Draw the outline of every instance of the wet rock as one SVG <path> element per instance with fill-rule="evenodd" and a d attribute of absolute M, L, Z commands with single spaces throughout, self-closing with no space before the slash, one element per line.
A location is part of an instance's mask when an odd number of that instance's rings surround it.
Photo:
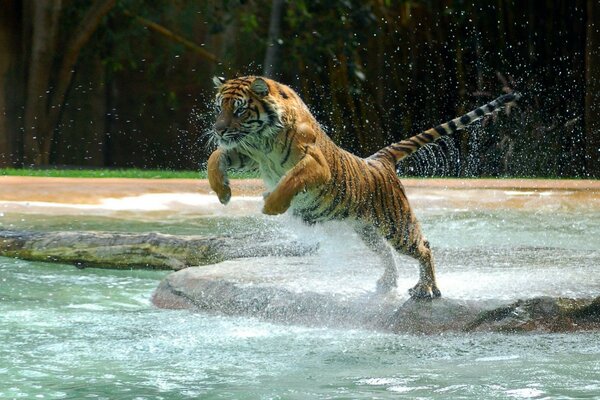
<path fill-rule="evenodd" d="M 600 330 L 600 297 L 593 299 L 578 299 L 543 297 L 532 298 L 534 299 L 519 300 L 511 304 L 482 312 L 479 316 L 465 327 L 465 331 L 529 332 L 533 331 L 554 332 L 565 332 L 583 330 Z"/>
<path fill-rule="evenodd" d="M 574 299 L 543 297 L 517 301 L 503 306 L 496 301 L 465 301 L 442 298 L 431 301 L 418 301 L 401 299 L 395 295 L 381 296 L 373 292 L 349 295 L 320 293 L 314 291 L 292 290 L 279 282 L 267 282 L 234 276 L 229 272 L 205 268 L 190 268 L 170 274 L 160 284 L 152 296 L 153 304 L 159 308 L 176 309 L 183 308 L 225 315 L 251 316 L 274 322 L 342 328 L 371 329 L 399 333 L 413 333 L 434 334 L 442 332 L 527 332 L 532 331 L 555 332 L 600 329 L 600 297 L 593 299 Z"/>
<path fill-rule="evenodd" d="M 440 298 L 432 301 L 419 301 L 410 299 L 404 302 L 391 316 L 388 326 L 392 332 L 435 333 L 447 331 L 461 331 L 471 321 L 484 310 L 486 303 L 482 303 L 462 301 L 444 298 Z"/>
<path fill-rule="evenodd" d="M 363 296 L 349 300 L 343 297 L 326 295 L 314 292 L 297 292 L 275 285 L 257 285 L 249 283 L 240 283 L 222 278 L 207 277 L 199 268 L 190 268 L 170 275 L 163 280 L 153 295 L 153 304 L 160 308 L 184 308 L 207 311 L 224 315 L 241 315 L 252 316 L 275 322 L 299 324 L 313 326 L 334 326 L 350 328 L 363 327 L 375 328 L 386 323 L 386 316 L 394 312 L 395 305 L 379 297 Z"/>
<path fill-rule="evenodd" d="M 220 236 L 180 236 L 155 233 L 139 234 L 96 232 L 78 232 L 74 231 L 54 232 L 0 231 L 0 256 L 12 257 L 35 261 L 55 262 L 73 264 L 79 267 L 95 267 L 124 269 L 139 268 L 179 270 L 191 266 L 206 265 L 234 258 L 253 257 L 269 255 L 302 255 L 315 248 L 293 242 L 281 243 L 269 240 L 260 240 L 256 235 Z"/>

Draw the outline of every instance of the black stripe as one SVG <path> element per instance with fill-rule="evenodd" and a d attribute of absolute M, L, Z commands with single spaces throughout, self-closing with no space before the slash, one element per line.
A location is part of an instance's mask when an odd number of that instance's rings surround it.
<path fill-rule="evenodd" d="M 344 208 L 340 213 L 336 213 L 335 218 L 338 219 L 347 219 L 349 216 L 349 208 Z"/>
<path fill-rule="evenodd" d="M 414 243 L 411 243 L 408 249 L 408 250 L 410 253 L 411 254 L 416 254 L 416 251 L 418 247 L 417 242 L 412 242 Z"/>
<path fill-rule="evenodd" d="M 414 230 L 414 226 L 411 222 L 410 214 L 410 210 L 409 212 L 403 213 L 403 215 L 404 219 L 402 223 L 402 227 L 403 231 L 401 236 L 402 240 L 401 246 L 406 252 L 407 248 L 407 245 L 410 239 L 411 231 L 412 230 Z"/>
<path fill-rule="evenodd" d="M 284 144 L 283 147 L 284 149 L 288 147 L 289 141 L 292 136 L 292 133 L 296 134 L 295 133 L 295 131 L 289 130 L 288 130 L 285 136 Z"/>
<path fill-rule="evenodd" d="M 329 206 L 325 209 L 319 213 L 319 219 L 325 216 L 328 217 L 339 204 L 344 200 L 346 192 L 346 178 L 345 169 L 341 163 L 342 160 L 338 157 L 333 158 L 335 162 L 334 169 L 337 177 L 337 170 L 342 174 L 339 177 L 339 184 L 333 185 L 333 197 Z M 334 178 L 332 174 L 332 180 Z"/>
<path fill-rule="evenodd" d="M 388 230 L 393 232 L 395 229 L 395 225 L 393 220 L 390 216 L 390 206 L 387 202 L 387 197 L 382 197 L 381 200 L 381 204 L 382 214 L 384 219 L 383 224 L 383 226 L 387 228 Z"/>
<path fill-rule="evenodd" d="M 460 118 L 460 122 L 464 125 L 466 125 L 470 123 L 471 121 L 471 117 L 470 119 L 469 115 L 464 115 Z"/>
<path fill-rule="evenodd" d="M 385 177 L 380 169 L 376 168 L 374 171 L 375 173 L 374 177 L 375 181 L 376 191 L 376 196 L 373 200 L 372 206 L 374 214 L 374 218 L 377 222 L 377 224 L 380 228 L 385 221 L 386 214 L 384 209 L 382 206 L 378 211 L 377 207 L 377 203 L 375 200 L 379 199 L 381 201 L 386 193 L 385 188 Z"/>
<path fill-rule="evenodd" d="M 392 201 L 393 209 L 389 211 L 389 215 L 391 219 L 391 223 L 389 228 L 390 230 L 388 234 L 393 238 L 397 235 L 398 225 L 401 221 L 401 218 L 398 216 L 401 215 L 401 206 L 400 208 L 401 199 L 394 195 L 393 190 L 387 195 L 390 196 Z M 387 234 L 386 237 L 387 240 Z"/>
<path fill-rule="evenodd" d="M 426 132 L 424 132 L 420 135 L 422 136 L 428 141 L 430 142 L 434 140 L 434 139 L 433 135 L 430 134 Z"/>
<path fill-rule="evenodd" d="M 346 156 L 342 160 L 341 166 L 344 172 L 343 183 L 344 188 L 345 186 L 344 195 L 340 204 L 342 205 L 341 209 L 334 213 L 333 216 L 336 217 L 338 213 L 350 207 L 353 202 L 352 197 L 353 197 L 355 180 L 354 179 L 354 172 L 351 167 Z"/>
<path fill-rule="evenodd" d="M 410 153 L 414 151 L 414 149 L 405 145 L 398 144 L 394 144 L 390 146 L 392 147 L 391 148 L 396 151 L 401 151 L 405 152 Z"/>
<path fill-rule="evenodd" d="M 327 188 L 326 187 L 322 187 L 317 195 L 312 202 L 312 205 L 308 208 L 302 210 L 302 214 L 304 214 L 313 215 L 316 211 L 316 210 L 322 206 L 324 202 L 320 200 L 327 192 Z"/>
<path fill-rule="evenodd" d="M 273 110 L 269 108 L 268 110 L 266 106 L 265 105 L 265 110 L 269 118 L 269 124 L 270 126 L 274 125 L 277 115 Z"/>
<path fill-rule="evenodd" d="M 474 111 L 476 115 L 476 116 L 480 117 L 486 114 L 485 113 L 485 112 L 481 107 L 474 110 Z"/>
<path fill-rule="evenodd" d="M 419 138 L 415 136 L 408 139 L 409 142 L 413 144 L 418 148 L 422 147 L 423 145 L 419 140 Z"/>
<path fill-rule="evenodd" d="M 439 125 L 434 128 L 439 135 L 442 136 L 446 136 L 448 134 L 446 130 L 440 125 Z"/>
<path fill-rule="evenodd" d="M 448 125 L 452 132 L 454 132 L 458 129 L 457 128 L 456 124 L 452 121 L 451 121 L 447 123 L 449 124 Z"/>
<path fill-rule="evenodd" d="M 488 104 L 484 106 L 486 108 L 487 112 L 488 112 L 492 113 L 491 112 L 495 111 L 496 107 L 492 104 L 494 103 L 488 103 Z"/>
<path fill-rule="evenodd" d="M 297 131 L 294 131 L 292 135 L 290 135 L 290 139 L 288 143 L 286 153 L 281 163 L 281 167 L 282 166 L 287 162 L 289 157 L 291 153 L 291 149 L 293 141 L 294 136 L 296 135 Z"/>
<path fill-rule="evenodd" d="M 243 91 L 243 87 L 239 86 L 240 85 L 236 85 L 234 86 L 230 86 L 224 87 L 221 91 L 222 94 L 227 92 L 238 91 Z"/>
<path fill-rule="evenodd" d="M 319 213 L 318 217 L 320 218 L 325 217 L 329 217 L 330 215 L 335 209 L 342 201 L 344 197 L 341 193 L 339 193 L 335 196 L 334 196 L 330 203 L 328 207 Z"/>
<path fill-rule="evenodd" d="M 384 158 L 395 160 L 395 156 L 392 153 L 388 147 L 382 149 L 376 153 L 377 159 Z"/>
<path fill-rule="evenodd" d="M 284 99 L 288 99 L 289 97 L 281 87 L 278 88 L 279 92 L 279 93 Z"/>

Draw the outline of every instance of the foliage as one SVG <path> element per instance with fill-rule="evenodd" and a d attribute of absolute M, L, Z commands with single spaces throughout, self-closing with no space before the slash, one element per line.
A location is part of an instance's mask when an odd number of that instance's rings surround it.
<path fill-rule="evenodd" d="M 523 92 L 524 98 L 508 118 L 501 114 L 417 154 L 399 167 L 402 174 L 428 176 L 589 176 L 586 170 L 584 125 L 586 1 L 566 0 L 522 3 L 512 0 L 482 3 L 459 1 L 436 2 L 428 0 L 288 0 L 285 5 L 278 41 L 281 61 L 275 77 L 296 89 L 338 145 L 365 157 L 381 147 L 466 112 L 511 89 Z M 101 165 L 116 167 L 195 169 L 205 161 L 211 149 L 206 147 L 204 134 L 211 126 L 212 75 L 232 76 L 261 73 L 267 42 L 272 0 L 195 1 L 191 0 L 119 0 L 83 51 L 69 95 L 51 159 L 54 164 L 86 165 L 90 146 L 101 146 Z M 135 21 L 136 15 L 160 25 L 202 47 L 220 60 L 217 64 L 202 58 L 177 42 L 153 32 Z M 69 1 L 60 21 L 69 33 L 90 2 L 82 0 Z M 92 111 L 104 118 L 102 138 L 88 136 L 86 121 L 93 120 Z M 85 109 L 88 95 L 102 91 L 106 108 Z M 100 61 L 104 71 L 97 76 L 88 72 L 95 59 Z"/>
<path fill-rule="evenodd" d="M 23 169 L 25 168 L 17 169 L 6 168 L 0 170 L 0 176 L 20 176 L 41 177 L 64 178 L 125 178 L 148 179 L 206 179 L 207 175 L 206 170 L 196 171 L 135 169 Z M 248 179 L 257 178 L 257 174 L 244 172 L 233 172 L 229 177 L 233 179 Z"/>

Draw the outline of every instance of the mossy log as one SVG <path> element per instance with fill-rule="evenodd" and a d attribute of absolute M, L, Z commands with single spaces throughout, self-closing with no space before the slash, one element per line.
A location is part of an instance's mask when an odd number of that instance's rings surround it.
<path fill-rule="evenodd" d="M 73 264 L 81 268 L 90 267 L 125 269 L 155 269 L 178 270 L 191 266 L 196 266 L 216 263 L 227 259 L 273 255 L 303 255 L 315 248 L 293 242 L 283 243 L 274 243 L 268 240 L 256 240 L 255 235 L 219 236 L 183 236 L 154 233 L 136 234 L 122 233 L 65 231 L 50 232 L 10 231 L 0 231 L 0 256 L 11 257 L 27 260 Z"/>

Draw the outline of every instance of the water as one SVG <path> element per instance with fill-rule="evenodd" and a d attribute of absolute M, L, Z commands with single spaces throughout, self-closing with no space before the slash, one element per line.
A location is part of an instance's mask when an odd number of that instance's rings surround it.
<path fill-rule="evenodd" d="M 0 398 L 147 399 L 224 398 L 259 399 L 484 398 L 600 398 L 600 333 L 587 332 L 564 334 L 488 334 L 398 335 L 362 330 L 278 325 L 251 318 L 229 317 L 184 311 L 157 310 L 149 303 L 150 294 L 167 272 L 151 271 L 78 270 L 70 266 L 0 258 Z M 440 285 L 448 298 L 524 298 L 542 294 L 581 296 L 597 295 L 600 284 L 600 212 L 586 203 L 578 207 L 504 209 L 448 206 L 422 207 L 417 195 L 415 203 L 438 260 Z M 38 229 L 89 229 L 189 233 L 272 230 L 292 239 L 307 236 L 322 242 L 320 253 L 311 256 L 228 261 L 222 268 L 235 268 L 255 263 L 291 267 L 301 264 L 328 270 L 333 276 L 330 281 L 312 284 L 322 290 L 373 290 L 376 277 L 368 272 L 352 271 L 356 260 L 367 260 L 376 271 L 377 264 L 353 237 L 336 226 L 307 231 L 284 218 L 261 217 L 253 205 L 233 218 L 199 212 L 132 211 L 75 213 L 51 216 L 35 209 L 5 212 L 0 219 L 3 227 Z M 407 261 L 400 284 L 403 293 L 416 278 L 416 267 Z"/>

